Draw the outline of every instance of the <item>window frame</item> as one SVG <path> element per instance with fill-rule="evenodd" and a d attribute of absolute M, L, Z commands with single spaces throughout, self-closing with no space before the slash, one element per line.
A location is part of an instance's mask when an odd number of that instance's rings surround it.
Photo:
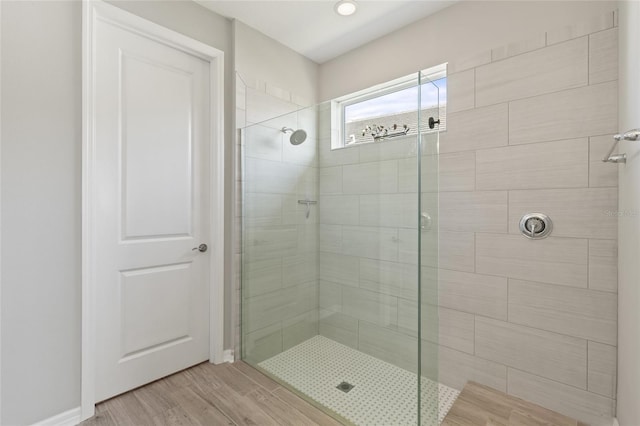
<path fill-rule="evenodd" d="M 409 75 L 391 80 L 335 99 L 331 101 L 331 108 L 332 122 L 339 124 L 333 128 L 337 130 L 336 139 L 331 138 L 331 150 L 350 148 L 364 144 L 390 142 L 386 141 L 376 142 L 373 140 L 369 142 L 362 142 L 355 144 L 347 145 L 346 140 L 346 136 L 345 109 L 349 106 L 400 91 L 421 84 L 416 82 L 416 74 L 414 73 Z M 418 76 L 421 74 L 430 81 L 434 81 L 448 76 L 447 67 L 448 63 L 444 63 L 418 72 Z M 438 107 L 442 106 L 438 103 Z"/>

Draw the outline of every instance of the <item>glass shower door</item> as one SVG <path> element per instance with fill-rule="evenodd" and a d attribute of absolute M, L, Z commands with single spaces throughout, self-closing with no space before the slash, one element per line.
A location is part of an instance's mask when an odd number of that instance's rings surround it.
<path fill-rule="evenodd" d="M 419 389 L 420 425 L 439 425 L 447 411 L 446 402 L 447 398 L 442 392 L 443 387 L 439 383 L 439 346 L 440 331 L 438 303 L 439 230 L 438 225 L 439 199 L 439 131 L 445 127 L 446 89 L 446 77 L 444 72 L 439 73 L 431 70 L 420 72 L 420 158 L 418 163 L 419 173 L 419 222 L 418 236 L 420 256 L 419 285 L 419 335 L 420 343 Z"/>

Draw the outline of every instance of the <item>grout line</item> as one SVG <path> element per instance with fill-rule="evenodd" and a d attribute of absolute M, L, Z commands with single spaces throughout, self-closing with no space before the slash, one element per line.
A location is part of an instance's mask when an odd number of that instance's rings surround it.
<path fill-rule="evenodd" d="M 477 356 L 476 351 L 477 346 L 476 339 L 477 341 L 476 322 L 476 316 L 478 316 L 474 314 L 473 317 L 473 325 L 474 329 L 473 336 L 474 336 L 473 343 L 474 348 L 473 349 L 473 355 L 476 356 Z"/>
<path fill-rule="evenodd" d="M 591 36 L 590 34 L 586 36 L 587 40 L 587 69 L 587 85 L 591 85 L 591 76 L 590 72 L 591 58 Z"/>
<path fill-rule="evenodd" d="M 507 313 L 506 322 L 511 323 L 512 323 L 510 320 L 510 314 L 509 316 L 510 311 L 509 307 L 510 303 L 510 292 L 511 278 L 507 278 L 507 296 L 506 303 Z"/>
<path fill-rule="evenodd" d="M 590 362 L 589 361 L 589 345 L 590 341 L 588 340 L 587 339 L 586 350 L 586 380 L 585 380 L 587 392 L 589 388 L 589 366 Z"/>
<path fill-rule="evenodd" d="M 510 190 L 508 190 L 506 194 L 506 215 L 507 223 L 506 225 L 507 233 L 509 233 L 510 223 Z"/>
<path fill-rule="evenodd" d="M 591 290 L 590 275 L 589 271 L 590 269 L 590 241 L 591 240 L 587 239 L 587 245 L 586 243 L 587 249 L 587 289 Z"/>
<path fill-rule="evenodd" d="M 507 102 L 507 146 L 512 146 L 511 142 L 511 138 L 510 125 L 511 124 L 510 119 L 511 101 Z"/>
<path fill-rule="evenodd" d="M 477 273 L 477 259 L 478 255 L 477 242 L 477 234 L 475 231 L 473 234 L 474 241 L 473 243 L 474 253 L 474 257 L 473 259 L 474 263 L 473 272 L 476 273 Z"/>
<path fill-rule="evenodd" d="M 474 87 L 473 91 L 474 97 L 474 109 L 477 108 L 477 78 L 476 67 L 474 67 L 473 69 L 472 67 L 474 78 Z M 455 113 L 451 113 L 447 115 L 450 115 Z"/>
<path fill-rule="evenodd" d="M 587 187 L 592 188 L 591 183 L 591 178 L 590 180 L 591 174 L 591 144 L 591 136 L 587 137 Z"/>

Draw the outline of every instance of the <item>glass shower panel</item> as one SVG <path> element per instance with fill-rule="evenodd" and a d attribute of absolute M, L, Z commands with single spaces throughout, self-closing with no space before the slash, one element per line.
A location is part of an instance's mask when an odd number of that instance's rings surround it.
<path fill-rule="evenodd" d="M 242 224 L 242 283 L 241 287 L 242 307 L 242 356 L 245 361 L 256 365 L 316 335 L 318 331 L 318 197 L 317 113 L 314 107 L 290 113 L 243 129 L 241 139 L 243 177 Z"/>
<path fill-rule="evenodd" d="M 421 152 L 419 167 L 419 211 L 420 223 L 419 228 L 420 264 L 420 294 L 419 329 L 420 349 L 420 395 L 419 400 L 421 425 L 439 425 L 448 408 L 446 403 L 448 395 L 443 394 L 444 387 L 439 384 L 439 352 L 438 347 L 440 335 L 438 301 L 439 230 L 438 223 L 439 201 L 439 131 L 444 127 L 446 102 L 446 77 L 421 72 L 420 142 Z"/>
<path fill-rule="evenodd" d="M 333 101 L 246 127 L 242 132 L 243 199 L 242 204 L 242 359 L 345 424 L 438 424 L 437 345 L 438 333 L 437 292 L 438 236 L 437 229 L 438 195 L 437 122 L 440 110 L 440 88 L 418 73 L 366 98 L 367 105 L 351 103 L 348 120 L 342 121 Z M 307 138 L 299 145 L 300 129 L 305 130 Z M 429 129 L 429 118 L 433 118 L 435 130 Z"/>

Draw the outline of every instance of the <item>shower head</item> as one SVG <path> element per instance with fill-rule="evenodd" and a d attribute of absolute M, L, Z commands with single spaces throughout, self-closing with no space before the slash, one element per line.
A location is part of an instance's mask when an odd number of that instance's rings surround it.
<path fill-rule="evenodd" d="M 306 140 L 307 136 L 307 134 L 305 130 L 301 129 L 296 130 L 286 127 L 284 127 L 280 130 L 284 133 L 291 133 L 290 139 L 290 143 L 293 145 L 297 145 L 301 144 Z"/>

